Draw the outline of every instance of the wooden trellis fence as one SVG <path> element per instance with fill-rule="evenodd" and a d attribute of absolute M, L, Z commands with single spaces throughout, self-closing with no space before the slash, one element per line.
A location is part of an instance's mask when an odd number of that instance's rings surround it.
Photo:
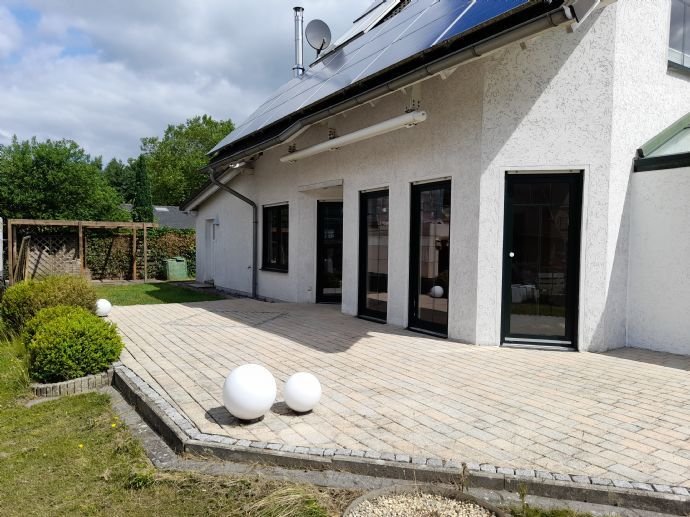
<path fill-rule="evenodd" d="M 49 274 L 84 274 L 86 269 L 85 254 L 87 243 L 85 229 L 127 229 L 132 231 L 131 243 L 132 247 L 132 280 L 137 278 L 137 231 L 143 230 L 143 243 L 144 281 L 148 280 L 147 247 L 147 230 L 159 226 L 154 223 L 94 221 L 43 220 L 22 219 L 11 219 L 7 221 L 9 283 L 12 284 L 28 277 L 43 276 Z M 51 228 L 76 228 L 78 232 L 64 235 L 37 234 L 18 242 L 18 231 L 20 227 Z"/>

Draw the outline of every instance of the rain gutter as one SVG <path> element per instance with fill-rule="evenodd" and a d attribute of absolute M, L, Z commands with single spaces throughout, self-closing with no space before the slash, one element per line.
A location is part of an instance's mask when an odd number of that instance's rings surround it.
<path fill-rule="evenodd" d="M 455 67 L 486 55 L 510 44 L 522 42 L 542 32 L 562 25 L 575 23 L 576 19 L 572 6 L 568 4 L 554 11 L 542 15 L 535 19 L 452 54 L 431 62 L 384 84 L 373 88 L 361 94 L 305 117 L 297 121 L 279 134 L 262 142 L 241 150 L 210 164 L 212 168 L 238 161 L 289 141 L 316 123 L 405 88 Z"/>

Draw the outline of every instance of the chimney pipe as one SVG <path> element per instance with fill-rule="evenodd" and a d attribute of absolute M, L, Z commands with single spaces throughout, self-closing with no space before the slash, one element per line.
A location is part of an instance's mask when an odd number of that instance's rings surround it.
<path fill-rule="evenodd" d="M 304 9 L 301 7 L 294 7 L 295 33 L 295 65 L 293 68 L 293 76 L 297 78 L 301 77 L 304 73 L 303 42 L 303 36 L 304 32 L 303 23 L 303 15 Z"/>

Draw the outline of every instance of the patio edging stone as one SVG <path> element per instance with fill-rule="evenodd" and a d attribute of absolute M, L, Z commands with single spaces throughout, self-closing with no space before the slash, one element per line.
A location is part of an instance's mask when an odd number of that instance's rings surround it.
<path fill-rule="evenodd" d="M 30 388 L 34 396 L 42 398 L 55 397 L 83 393 L 96 390 L 111 385 L 114 373 L 114 370 L 111 366 L 107 371 L 70 380 L 54 383 L 31 383 Z"/>
<path fill-rule="evenodd" d="M 238 462 L 254 462 L 290 468 L 344 471 L 356 474 L 424 482 L 443 482 L 493 490 L 505 490 L 513 493 L 525 488 L 529 495 L 618 506 L 634 509 L 665 512 L 683 516 L 690 513 L 690 490 L 686 487 L 608 479 L 579 475 L 554 473 L 532 469 L 518 469 L 491 465 L 372 451 L 294 446 L 285 444 L 253 441 L 203 433 L 190 421 L 134 372 L 121 363 L 115 363 L 112 384 L 176 453 L 187 453 Z"/>

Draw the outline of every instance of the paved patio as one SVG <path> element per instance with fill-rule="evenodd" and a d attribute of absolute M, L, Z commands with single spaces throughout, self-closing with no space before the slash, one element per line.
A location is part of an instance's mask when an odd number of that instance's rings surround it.
<path fill-rule="evenodd" d="M 690 486 L 690 358 L 630 349 L 603 354 L 585 354 L 470 346 L 428 337 L 342 315 L 335 306 L 260 303 L 252 300 L 225 300 L 214 302 L 124 307 L 116 307 L 112 314 L 127 342 L 122 361 L 196 425 L 202 433 L 300 446 L 388 452 L 643 482 Z M 275 374 L 279 387 L 278 401 L 262 421 L 241 425 L 222 406 L 222 383 L 231 368 L 249 362 L 263 364 Z M 320 377 L 324 393 L 321 403 L 313 413 L 299 416 L 291 413 L 281 401 L 280 388 L 290 374 L 306 369 Z"/>

